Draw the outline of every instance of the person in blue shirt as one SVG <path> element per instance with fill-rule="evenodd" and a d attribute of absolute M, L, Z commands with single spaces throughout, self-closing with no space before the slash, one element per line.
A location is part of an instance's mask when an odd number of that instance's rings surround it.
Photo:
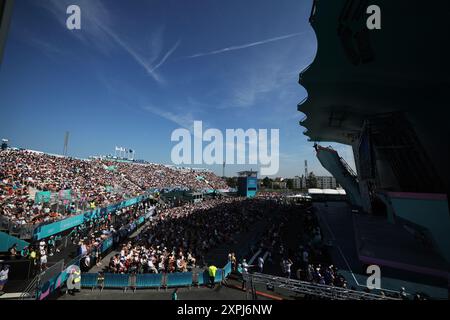
<path fill-rule="evenodd" d="M 176 288 L 172 294 L 171 299 L 175 301 L 176 300 L 178 300 L 178 298 L 177 294 L 178 288 Z"/>

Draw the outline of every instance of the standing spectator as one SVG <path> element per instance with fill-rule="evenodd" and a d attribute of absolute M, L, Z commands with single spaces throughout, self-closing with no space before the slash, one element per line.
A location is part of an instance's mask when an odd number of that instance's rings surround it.
<path fill-rule="evenodd" d="M 66 283 L 69 294 L 73 295 L 76 293 L 74 292 L 79 292 L 81 288 L 81 273 L 79 269 L 78 268 L 74 268 L 70 270 L 70 273 Z"/>
<path fill-rule="evenodd" d="M 5 265 L 5 266 L 0 265 L 0 295 L 2 295 L 4 293 L 3 290 L 4 287 L 8 281 L 9 266 Z"/>
<path fill-rule="evenodd" d="M 46 244 L 45 240 L 43 239 L 42 239 L 39 244 L 39 251 L 41 251 L 45 250 Z"/>
<path fill-rule="evenodd" d="M 217 268 L 216 266 L 212 265 L 208 268 L 209 277 L 210 281 L 211 289 L 214 289 L 215 287 L 215 279 Z"/>
<path fill-rule="evenodd" d="M 54 238 L 54 236 L 51 236 L 48 241 L 47 244 L 47 246 L 50 258 L 52 256 L 53 256 L 55 249 L 56 244 Z"/>
<path fill-rule="evenodd" d="M 13 244 L 13 246 L 8 249 L 8 251 L 10 259 L 16 259 L 17 255 L 18 255 L 17 248 L 17 244 L 15 244 L 17 243 Z"/>
<path fill-rule="evenodd" d="M 79 250 L 79 255 L 82 255 L 83 256 L 87 254 L 87 247 L 85 243 L 81 241 L 80 243 Z"/>
<path fill-rule="evenodd" d="M 173 298 L 171 299 L 175 301 L 179 299 L 178 298 L 177 294 L 178 288 L 176 288 L 172 294 L 171 298 Z"/>
<path fill-rule="evenodd" d="M 291 267 L 293 264 L 293 262 L 288 258 L 284 260 L 283 261 L 283 267 L 285 274 L 288 279 L 290 279 L 291 275 Z"/>
<path fill-rule="evenodd" d="M 86 272 L 89 271 L 91 264 L 91 260 L 90 255 L 86 255 L 83 260 L 83 265 L 84 269 Z"/>
<path fill-rule="evenodd" d="M 30 248 L 29 250 L 28 246 L 25 247 L 21 250 L 20 254 L 22 258 L 28 258 L 28 257 L 30 253 Z"/>
<path fill-rule="evenodd" d="M 232 252 L 230 256 L 230 260 L 232 265 L 232 271 L 235 272 L 237 271 L 237 262 L 236 257 L 234 252 Z"/>
<path fill-rule="evenodd" d="M 258 257 L 258 262 L 259 272 L 262 273 L 263 273 L 264 261 L 263 257 L 261 256 Z"/>
<path fill-rule="evenodd" d="M 96 246 L 95 249 L 95 258 L 96 266 L 99 267 L 102 265 L 101 260 L 101 248 L 98 246 Z"/>
<path fill-rule="evenodd" d="M 284 276 L 286 276 L 286 270 L 285 259 L 282 259 L 280 263 L 281 269 L 281 271 Z"/>
<path fill-rule="evenodd" d="M 37 271 L 38 270 L 38 266 L 37 253 L 36 251 L 33 247 L 30 250 L 29 257 L 30 261 L 31 259 L 32 271 L 33 276 Z"/>
<path fill-rule="evenodd" d="M 62 238 L 61 235 L 56 235 L 54 239 L 55 241 L 56 254 L 57 253 L 61 252 L 60 251 L 61 242 Z"/>
<path fill-rule="evenodd" d="M 246 278 L 248 275 L 250 266 L 251 267 L 253 267 L 253 265 L 248 265 L 248 262 L 247 264 L 246 259 L 243 259 L 242 262 L 241 266 L 242 270 L 243 281 L 242 286 L 242 290 L 246 289 L 245 288 L 246 282 Z"/>
<path fill-rule="evenodd" d="M 40 256 L 40 271 L 42 272 L 47 269 L 47 254 L 45 250 L 46 249 L 42 250 L 41 249 Z"/>

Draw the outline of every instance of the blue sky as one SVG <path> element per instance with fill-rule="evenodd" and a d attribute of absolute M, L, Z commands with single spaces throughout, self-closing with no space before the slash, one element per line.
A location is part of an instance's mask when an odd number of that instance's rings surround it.
<path fill-rule="evenodd" d="M 296 110 L 296 104 L 306 96 L 306 90 L 297 84 L 298 73 L 313 61 L 317 45 L 315 35 L 308 21 L 311 5 L 310 0 L 197 0 L 193 1 L 169 0 L 152 1 L 136 0 L 127 1 L 111 0 L 16 0 L 9 36 L 0 73 L 0 90 L 2 117 L 0 136 L 9 138 L 13 145 L 54 153 L 62 153 L 65 130 L 70 132 L 69 155 L 82 157 L 113 153 L 115 145 L 135 149 L 137 157 L 154 162 L 171 164 L 170 153 L 175 143 L 170 141 L 172 130 L 182 127 L 191 127 L 193 120 L 202 120 L 205 126 L 222 130 L 229 128 L 280 129 L 280 170 L 277 176 L 293 176 L 302 173 L 304 160 L 308 160 L 310 168 L 318 174 L 327 174 L 314 155 L 312 145 L 302 133 L 304 129 L 297 124 L 303 115 Z M 81 30 L 67 30 L 66 25 L 66 9 L 71 3 L 81 7 Z M 229 165 L 226 170 L 228 175 L 253 166 Z M 350 148 L 339 148 L 342 155 L 352 163 Z M 220 165 L 209 167 L 221 175 L 222 170 Z"/>

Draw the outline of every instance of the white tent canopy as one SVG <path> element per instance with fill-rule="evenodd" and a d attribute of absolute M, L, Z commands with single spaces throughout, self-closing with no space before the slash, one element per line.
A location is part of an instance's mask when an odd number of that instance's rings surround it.
<path fill-rule="evenodd" d="M 308 189 L 308 194 L 313 195 L 317 195 L 321 194 L 326 195 L 346 195 L 346 193 L 344 189 L 324 189 L 310 188 L 312 189 Z"/>

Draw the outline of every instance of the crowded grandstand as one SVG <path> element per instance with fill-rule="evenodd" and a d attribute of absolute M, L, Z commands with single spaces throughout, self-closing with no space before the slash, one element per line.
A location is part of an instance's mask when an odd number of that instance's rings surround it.
<path fill-rule="evenodd" d="M 75 215 L 89 208 L 103 207 L 123 200 L 141 195 L 151 188 L 162 190 L 166 188 L 211 189 L 223 189 L 227 186 L 222 180 L 210 172 L 202 172 L 200 177 L 196 172 L 183 170 L 162 165 L 150 164 L 142 164 L 93 160 L 83 160 L 52 155 L 26 150 L 8 150 L 0 153 L 1 168 L 0 175 L 1 180 L 0 191 L 0 214 L 12 222 L 21 225 L 47 223 Z M 56 195 L 56 202 L 62 202 L 63 207 L 50 206 L 49 203 L 36 202 L 33 196 L 42 192 Z"/>
<path fill-rule="evenodd" d="M 28 150 L 9 148 L 0 152 L 0 218 L 7 251 L 2 255 L 2 288 L 4 292 L 18 291 L 20 298 L 46 299 L 67 293 L 76 294 L 72 286 L 76 278 L 75 268 L 79 268 L 79 287 L 104 288 L 139 288 L 145 279 L 152 284 L 143 284 L 144 288 L 176 287 L 224 284 L 231 288 L 230 283 L 237 281 L 236 290 L 248 291 L 248 276 L 256 283 L 263 274 L 271 275 L 276 286 L 277 279 L 287 279 L 297 286 L 296 297 L 330 298 L 314 291 L 323 286 L 330 290 L 346 290 L 341 295 L 358 299 L 393 299 L 408 298 L 405 292 L 379 292 L 373 294 L 366 290 L 362 291 L 348 285 L 347 279 L 333 263 L 310 197 L 277 192 L 259 191 L 255 197 L 243 197 L 231 192 L 224 179 L 209 171 L 110 159 L 77 159 Z M 184 195 L 193 193 L 203 195 L 196 201 Z M 319 287 L 307 288 L 308 284 Z"/>

